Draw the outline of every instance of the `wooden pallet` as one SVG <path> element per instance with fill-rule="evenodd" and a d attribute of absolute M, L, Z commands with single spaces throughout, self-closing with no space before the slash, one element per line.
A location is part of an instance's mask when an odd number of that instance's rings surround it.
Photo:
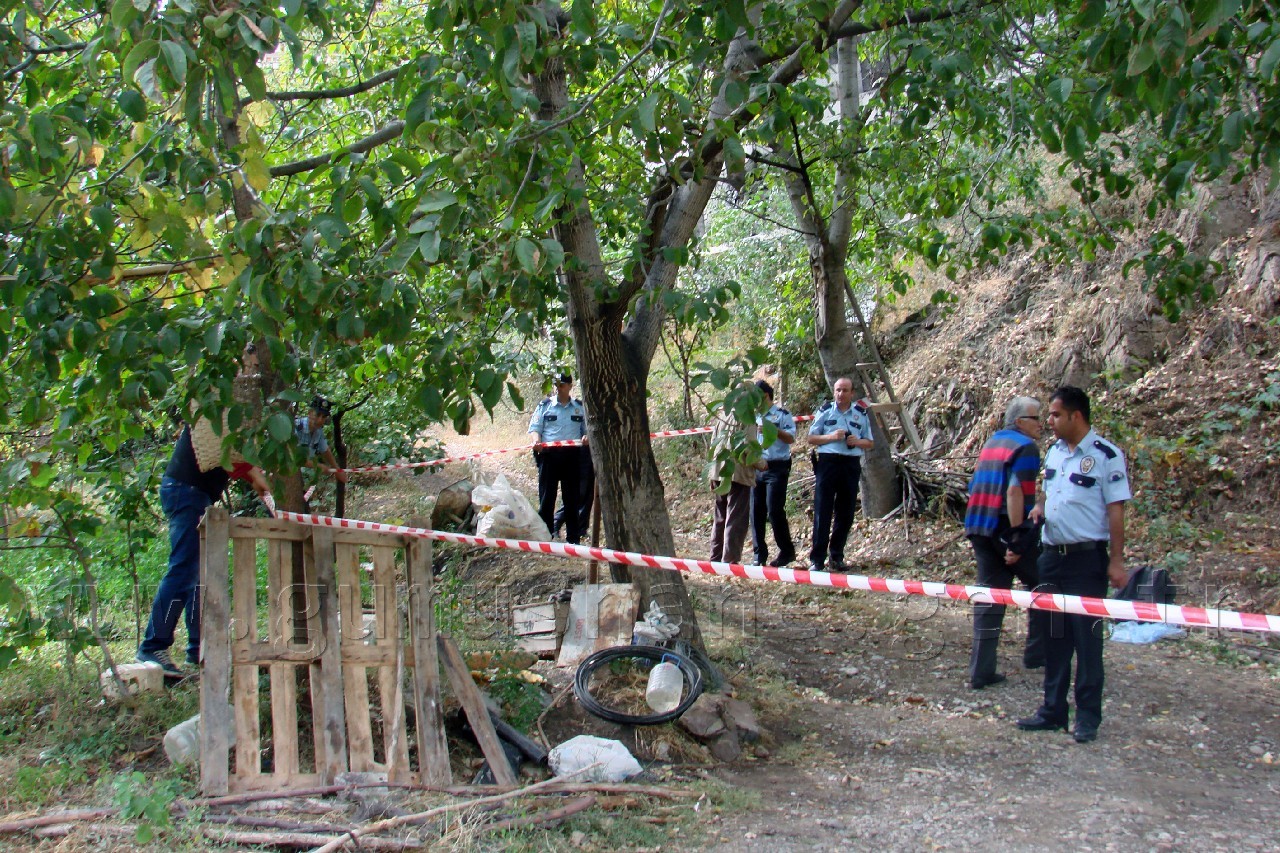
<path fill-rule="evenodd" d="M 390 781 L 446 785 L 452 780 L 442 718 L 440 652 L 453 644 L 438 634 L 434 623 L 430 543 L 426 540 L 374 532 L 312 527 L 273 520 L 231 518 L 224 508 L 209 508 L 202 526 L 201 573 L 202 596 L 201 789 L 208 795 L 332 784 L 339 774 L 349 770 L 380 774 Z M 466 710 L 483 749 L 500 783 L 513 784 L 514 777 L 493 731 L 477 688 L 464 668 L 448 667 L 452 688 Z M 310 707 L 310 725 L 300 729 L 299 708 Z M 266 597 L 259 596 L 259 572 L 265 573 Z M 406 703 L 414 709 L 414 725 L 409 725 Z"/>

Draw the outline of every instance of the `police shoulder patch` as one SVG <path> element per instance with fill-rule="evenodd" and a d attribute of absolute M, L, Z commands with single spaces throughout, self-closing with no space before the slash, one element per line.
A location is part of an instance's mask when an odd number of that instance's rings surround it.
<path fill-rule="evenodd" d="M 1100 439 L 1094 441 L 1094 447 L 1100 451 L 1109 459 L 1115 459 L 1118 455 L 1117 451 L 1109 444 Z"/>
<path fill-rule="evenodd" d="M 1109 480 L 1111 482 L 1119 482 L 1126 479 L 1126 473 L 1122 470 L 1118 470 L 1111 473 Z"/>

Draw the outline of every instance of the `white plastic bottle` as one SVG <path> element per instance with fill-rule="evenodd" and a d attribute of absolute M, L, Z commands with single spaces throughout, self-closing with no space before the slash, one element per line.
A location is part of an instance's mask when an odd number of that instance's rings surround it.
<path fill-rule="evenodd" d="M 198 714 L 170 728 L 164 737 L 164 748 L 166 755 L 173 764 L 182 764 L 190 762 L 198 763 L 200 750 L 200 715 Z"/>
<path fill-rule="evenodd" d="M 646 691 L 646 702 L 651 709 L 657 713 L 667 713 L 674 710 L 680 704 L 684 683 L 683 674 L 676 664 L 665 658 L 654 667 L 649 674 Z"/>

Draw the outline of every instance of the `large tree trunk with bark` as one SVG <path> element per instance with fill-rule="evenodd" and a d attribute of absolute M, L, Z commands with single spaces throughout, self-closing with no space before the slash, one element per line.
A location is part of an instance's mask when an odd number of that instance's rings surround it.
<path fill-rule="evenodd" d="M 859 362 L 859 351 L 854 332 L 849 326 L 846 317 L 846 277 L 842 253 L 834 251 L 821 239 L 810 249 L 810 260 L 817 295 L 816 341 L 820 359 L 829 385 L 842 376 L 850 378 L 858 395 L 867 395 L 871 391 L 861 384 L 856 366 Z M 883 517 L 901 503 L 901 491 L 896 464 L 892 456 L 891 439 L 883 433 L 876 417 L 870 417 L 875 445 L 864 457 L 861 493 L 864 516 L 871 518 Z"/>

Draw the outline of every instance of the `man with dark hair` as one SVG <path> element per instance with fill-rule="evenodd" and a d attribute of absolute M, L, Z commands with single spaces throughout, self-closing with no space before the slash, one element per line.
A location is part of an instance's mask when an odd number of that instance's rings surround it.
<path fill-rule="evenodd" d="M 761 417 L 761 421 L 767 421 L 777 429 L 776 438 L 762 453 L 762 460 L 768 465 L 765 470 L 758 472 L 751 499 L 752 516 L 751 521 L 756 564 L 765 566 L 768 556 L 766 521 L 772 525 L 775 541 L 779 550 L 777 558 L 769 565 L 783 567 L 790 565 L 797 558 L 785 510 L 786 495 L 791 467 L 791 446 L 795 439 L 795 420 L 787 410 L 774 403 L 773 387 L 764 380 L 758 380 L 755 385 L 764 394 L 769 405 L 768 411 Z"/>
<path fill-rule="evenodd" d="M 1119 589 L 1128 581 L 1122 558 L 1125 541 L 1124 504 L 1131 496 L 1124 456 L 1118 447 L 1097 435 L 1091 428 L 1089 399 L 1083 390 L 1065 385 L 1053 393 L 1047 413 L 1048 423 L 1057 438 L 1045 457 L 1044 496 L 1032 511 L 1033 518 L 1043 518 L 1042 551 L 1038 565 L 1042 592 L 1094 597 L 1106 595 L 1108 580 Z M 1073 656 L 1076 661 L 1075 686 L 1076 718 L 1073 737 L 1079 744 L 1094 741 L 1101 721 L 1104 678 L 1102 620 L 1094 616 L 1051 613 L 1047 637 L 1043 704 L 1033 716 L 1016 721 L 1022 730 L 1065 730 L 1068 722 L 1068 694 Z"/>
<path fill-rule="evenodd" d="M 571 397 L 573 379 L 569 373 L 563 372 L 555 378 L 555 392 L 540 402 L 532 416 L 528 430 L 534 437 L 534 454 L 539 476 L 539 514 L 550 531 L 553 526 L 557 491 L 563 500 L 567 543 L 579 544 L 583 530 L 580 502 L 581 453 L 587 449 L 581 446 L 542 448 L 535 446 L 556 441 L 586 438 L 586 416 L 582 402 Z"/>
<path fill-rule="evenodd" d="M 349 477 L 340 467 L 330 448 L 324 433 L 324 426 L 331 420 L 331 402 L 321 396 L 315 395 L 310 403 L 307 416 L 295 418 L 295 432 L 298 443 L 306 450 L 309 465 L 314 465 L 317 457 L 322 458 L 339 482 L 346 483 Z"/>
<path fill-rule="evenodd" d="M 1035 562 L 1039 552 L 1034 529 L 1026 516 L 1035 500 L 1041 458 L 1036 442 L 1041 434 L 1040 403 L 1032 397 L 1015 397 L 1006 408 L 1003 425 L 982 448 L 969 488 L 970 493 L 964 522 L 965 530 L 975 552 L 978 586 L 1010 590 L 1015 577 L 1031 590 L 1038 585 Z M 997 671 L 997 651 L 1006 607 L 975 599 L 973 622 L 973 642 L 968 683 L 973 690 L 1006 681 L 1006 676 Z M 1029 613 L 1028 633 L 1023 658 L 1024 666 L 1030 670 L 1044 666 L 1043 631 L 1045 612 L 1033 610 Z"/>
<path fill-rule="evenodd" d="M 874 446 L 869 415 L 865 408 L 854 402 L 852 380 L 841 376 L 833 385 L 834 401 L 820 409 L 810 427 L 806 442 L 816 448 L 813 540 L 810 555 L 810 571 L 822 571 L 829 552 L 832 572 L 846 569 L 843 552 L 853 522 L 863 454 Z"/>

